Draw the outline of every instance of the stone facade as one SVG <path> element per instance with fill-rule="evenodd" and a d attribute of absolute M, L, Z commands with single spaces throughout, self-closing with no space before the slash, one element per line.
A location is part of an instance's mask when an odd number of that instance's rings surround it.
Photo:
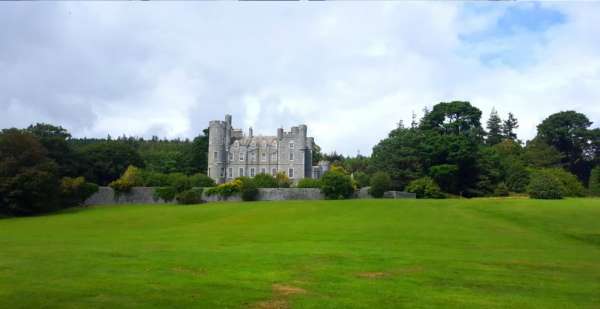
<path fill-rule="evenodd" d="M 287 132 L 279 128 L 276 136 L 254 136 L 251 127 L 247 136 L 241 130 L 232 128 L 232 115 L 226 115 L 224 121 L 215 120 L 209 122 L 209 146 L 207 175 L 214 179 L 219 184 L 241 176 L 253 177 L 261 173 L 270 174 L 274 176 L 278 173 L 282 172 L 295 182 L 303 178 L 312 178 L 316 170 L 318 175 L 321 175 L 322 169 L 321 165 L 312 167 L 312 152 L 314 139 L 307 136 L 307 125 L 300 125 L 292 128 Z"/>

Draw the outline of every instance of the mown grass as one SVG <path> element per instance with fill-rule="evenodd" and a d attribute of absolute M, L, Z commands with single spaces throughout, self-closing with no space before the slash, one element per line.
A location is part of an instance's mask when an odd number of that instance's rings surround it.
<path fill-rule="evenodd" d="M 600 199 L 570 199 L 559 201 L 539 201 L 524 199 L 474 199 L 467 200 L 376 200 L 213 203 L 195 206 L 151 205 L 107 206 L 73 210 L 58 214 L 32 218 L 0 219 L 0 308 L 176 307 L 285 308 L 483 307 L 600 308 Z"/>

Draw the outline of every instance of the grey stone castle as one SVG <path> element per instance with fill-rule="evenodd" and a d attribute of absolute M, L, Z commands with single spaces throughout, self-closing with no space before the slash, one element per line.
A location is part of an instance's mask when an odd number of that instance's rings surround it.
<path fill-rule="evenodd" d="M 307 136 L 307 125 L 293 126 L 289 132 L 285 132 L 282 128 L 277 129 L 277 136 L 254 136 L 251 127 L 247 136 L 241 130 L 232 128 L 232 115 L 225 115 L 225 121 L 214 120 L 209 122 L 209 140 L 208 167 L 207 174 L 219 184 L 241 176 L 253 177 L 261 173 L 266 173 L 274 176 L 278 173 L 282 172 L 295 182 L 303 178 L 318 178 L 327 169 L 327 165 L 322 163 L 318 166 L 312 167 L 312 152 L 314 139 Z"/>

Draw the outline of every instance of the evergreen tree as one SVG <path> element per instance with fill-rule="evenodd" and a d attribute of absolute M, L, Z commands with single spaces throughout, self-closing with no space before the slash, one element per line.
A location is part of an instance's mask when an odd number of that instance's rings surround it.
<path fill-rule="evenodd" d="M 489 145 L 494 145 L 500 143 L 502 140 L 502 121 L 498 115 L 497 111 L 493 107 L 489 118 L 487 122 L 487 131 L 488 129 L 486 143 Z"/>
<path fill-rule="evenodd" d="M 508 117 L 504 122 L 502 128 L 502 133 L 504 137 L 508 139 L 515 140 L 517 139 L 517 135 L 513 131 L 519 127 L 518 121 L 514 116 L 513 114 L 509 112 Z"/>

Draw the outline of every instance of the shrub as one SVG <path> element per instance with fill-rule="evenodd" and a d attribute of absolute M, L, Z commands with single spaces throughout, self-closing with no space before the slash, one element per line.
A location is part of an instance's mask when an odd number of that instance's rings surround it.
<path fill-rule="evenodd" d="M 600 166 L 596 166 L 598 167 L 593 168 L 591 172 L 589 183 L 589 189 L 590 195 L 599 196 L 600 196 Z"/>
<path fill-rule="evenodd" d="M 142 181 L 140 169 L 134 166 L 129 165 L 123 174 L 120 178 L 110 183 L 109 186 L 118 192 L 129 192 L 132 187 L 142 185 Z"/>
<path fill-rule="evenodd" d="M 60 196 L 63 206 L 67 207 L 71 207 L 81 205 L 85 200 L 98 191 L 98 186 L 92 183 L 86 182 L 84 177 L 71 178 L 69 177 L 65 177 L 61 179 L 60 190 Z"/>
<path fill-rule="evenodd" d="M 292 182 L 290 180 L 286 174 L 284 173 L 286 172 L 280 172 L 276 174 L 276 178 L 277 182 L 279 188 L 288 188 L 290 187 Z"/>
<path fill-rule="evenodd" d="M 353 178 L 355 181 L 358 188 L 361 188 L 366 187 L 370 185 L 370 179 L 369 175 L 363 172 L 359 171 L 353 173 Z"/>
<path fill-rule="evenodd" d="M 378 172 L 371 176 L 369 193 L 375 198 L 379 198 L 383 197 L 385 191 L 388 191 L 391 186 L 391 179 L 388 173 L 384 172 Z"/>
<path fill-rule="evenodd" d="M 308 178 L 304 178 L 300 180 L 297 185 L 298 188 L 321 188 L 321 181 L 317 179 Z"/>
<path fill-rule="evenodd" d="M 457 165 L 453 164 L 443 164 L 439 165 L 431 166 L 429 173 L 436 183 L 447 192 L 456 192 L 457 190 L 459 180 L 458 177 L 459 173 L 459 169 Z"/>
<path fill-rule="evenodd" d="M 182 173 L 171 173 L 169 174 L 168 175 L 168 185 L 172 187 L 174 187 L 177 192 L 182 192 L 192 188 L 191 182 L 189 177 Z"/>
<path fill-rule="evenodd" d="M 155 188 L 154 195 L 155 196 L 153 196 L 155 200 L 161 199 L 167 202 L 169 202 L 173 201 L 178 193 L 174 187 L 169 186 L 167 187 L 159 187 Z"/>
<path fill-rule="evenodd" d="M 530 198 L 539 199 L 560 199 L 563 197 L 563 193 L 565 189 L 561 182 L 551 173 L 545 170 L 538 170 L 532 173 L 528 189 L 528 191 Z"/>
<path fill-rule="evenodd" d="M 201 173 L 198 173 L 191 176 L 189 176 L 189 182 L 192 187 L 213 187 L 216 185 L 213 179 L 206 175 Z"/>
<path fill-rule="evenodd" d="M 325 197 L 329 199 L 342 199 L 351 197 L 354 191 L 351 178 L 341 172 L 337 171 L 328 171 L 324 173 L 321 179 L 321 190 Z"/>
<path fill-rule="evenodd" d="M 246 177 L 241 177 L 237 179 L 240 181 L 240 188 L 241 196 L 242 200 L 247 201 L 255 201 L 258 195 L 258 189 L 256 184 L 253 179 Z"/>
<path fill-rule="evenodd" d="M 141 170 L 141 184 L 142 186 L 151 187 L 159 187 L 168 186 L 169 184 L 169 179 L 167 174 L 165 174 L 158 172 L 146 170 Z"/>
<path fill-rule="evenodd" d="M 562 185 L 562 195 L 565 197 L 580 197 L 585 195 L 585 189 L 581 183 L 576 176 L 565 170 L 561 168 L 549 168 L 540 170 L 544 173 L 547 173 L 555 177 Z"/>
<path fill-rule="evenodd" d="M 277 179 L 269 174 L 261 173 L 252 178 L 255 184 L 257 188 L 275 188 L 279 187 Z"/>
<path fill-rule="evenodd" d="M 241 185 L 241 181 L 238 179 L 233 180 L 233 181 L 218 185 L 218 186 L 207 189 L 206 194 L 210 196 L 215 195 L 217 195 L 221 197 L 228 197 L 240 192 Z"/>
<path fill-rule="evenodd" d="M 530 177 L 530 173 L 527 169 L 522 163 L 515 160 L 507 160 L 509 162 L 504 165 L 506 177 L 505 182 L 510 191 L 515 192 L 521 193 L 527 191 L 527 187 L 529 183 Z"/>
<path fill-rule="evenodd" d="M 423 177 L 412 181 L 406 186 L 406 191 L 416 194 L 417 198 L 445 198 L 445 196 L 442 192 L 439 186 L 435 182 L 432 178 L 428 177 Z"/>
<path fill-rule="evenodd" d="M 182 204 L 186 205 L 193 204 L 199 204 L 204 202 L 202 199 L 202 195 L 203 189 L 201 188 L 193 188 L 181 192 L 177 194 L 175 198 L 176 198 L 178 204 Z"/>
<path fill-rule="evenodd" d="M 510 195 L 509 189 L 505 183 L 499 183 L 495 189 L 494 192 L 494 196 L 502 196 L 500 197 L 509 196 L 509 193 Z"/>

